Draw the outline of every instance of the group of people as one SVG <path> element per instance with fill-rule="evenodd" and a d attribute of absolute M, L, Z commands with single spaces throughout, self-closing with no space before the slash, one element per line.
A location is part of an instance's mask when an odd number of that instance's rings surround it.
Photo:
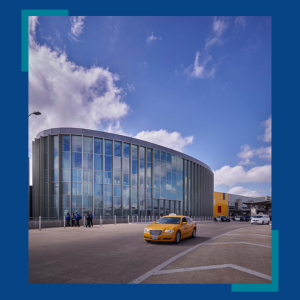
<path fill-rule="evenodd" d="M 66 226 L 69 227 L 70 227 L 70 219 L 72 222 L 72 228 L 73 226 L 77 227 L 76 226 L 80 227 L 80 223 L 79 222 L 82 218 L 80 214 L 78 212 L 74 213 L 73 212 L 71 216 L 69 213 L 69 211 L 66 215 L 66 219 L 67 223 Z M 91 212 L 89 212 L 86 216 L 86 218 L 87 222 L 86 227 L 90 227 L 93 226 L 93 216 Z"/>

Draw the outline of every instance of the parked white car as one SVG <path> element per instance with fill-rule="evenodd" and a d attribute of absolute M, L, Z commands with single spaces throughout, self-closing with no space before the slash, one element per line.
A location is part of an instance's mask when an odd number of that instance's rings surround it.
<path fill-rule="evenodd" d="M 270 220 L 269 215 L 256 215 L 251 218 L 251 225 L 256 224 L 265 225 L 263 224 L 268 224 L 268 225 L 270 224 Z"/>

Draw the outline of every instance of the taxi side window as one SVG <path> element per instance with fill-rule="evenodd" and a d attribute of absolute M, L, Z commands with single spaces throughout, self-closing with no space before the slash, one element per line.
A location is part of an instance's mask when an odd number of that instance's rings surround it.
<path fill-rule="evenodd" d="M 193 221 L 189 218 L 187 218 L 187 223 L 191 223 Z"/>

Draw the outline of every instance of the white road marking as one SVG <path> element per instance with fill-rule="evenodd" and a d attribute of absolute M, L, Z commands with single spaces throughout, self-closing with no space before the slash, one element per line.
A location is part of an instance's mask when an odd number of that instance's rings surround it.
<path fill-rule="evenodd" d="M 128 284 L 138 284 L 146 279 L 151 276 L 156 272 L 168 265 L 179 258 L 192 251 L 198 248 L 199 247 L 204 245 L 212 241 L 213 240 L 232 232 L 234 232 L 245 228 L 240 228 L 234 230 L 215 237 L 210 239 L 205 242 L 199 244 L 169 259 L 168 260 L 149 271 L 132 281 Z"/>
<path fill-rule="evenodd" d="M 257 244 L 245 242 L 226 242 L 222 243 L 209 243 L 205 245 L 210 245 L 225 244 L 246 244 L 258 246 L 264 247 L 271 248 L 271 246 L 269 246 Z"/>
<path fill-rule="evenodd" d="M 156 275 L 169 274 L 183 272 L 195 271 L 202 270 L 212 269 L 227 268 L 231 268 L 250 274 L 266 279 L 271 281 L 271 276 L 258 272 L 245 268 L 232 264 L 226 264 L 222 265 L 218 265 L 206 266 L 198 267 L 186 268 L 167 270 L 161 270 L 157 271 L 151 275 Z"/>
<path fill-rule="evenodd" d="M 267 235 L 255 234 L 249 234 L 243 233 L 245 234 L 228 234 L 229 236 L 232 235 L 253 235 L 262 236 L 271 237 L 271 235 Z"/>

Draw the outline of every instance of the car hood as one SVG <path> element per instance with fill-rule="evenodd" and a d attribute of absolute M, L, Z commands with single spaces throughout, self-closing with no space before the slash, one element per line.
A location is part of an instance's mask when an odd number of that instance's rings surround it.
<path fill-rule="evenodd" d="M 144 228 L 153 229 L 158 229 L 163 230 L 170 229 L 174 229 L 178 226 L 175 224 L 151 224 L 153 225 L 149 225 Z"/>

